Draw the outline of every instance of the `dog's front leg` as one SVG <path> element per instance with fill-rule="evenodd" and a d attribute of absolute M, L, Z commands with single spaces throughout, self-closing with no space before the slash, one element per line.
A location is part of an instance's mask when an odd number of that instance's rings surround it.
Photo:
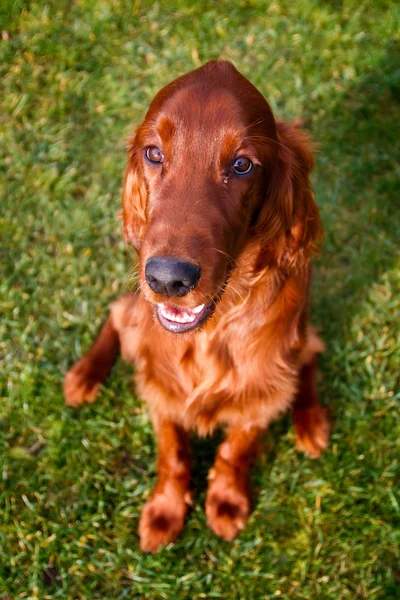
<path fill-rule="evenodd" d="M 139 526 L 140 541 L 142 550 L 149 552 L 153 552 L 175 540 L 182 531 L 188 507 L 191 503 L 190 486 L 190 465 L 188 435 L 181 427 L 170 421 L 158 420 L 155 426 L 158 446 L 158 480 L 151 497 L 144 506 L 141 516 Z"/>
<path fill-rule="evenodd" d="M 209 474 L 209 485 L 206 502 L 206 513 L 209 527 L 219 536 L 228 541 L 232 540 L 245 526 L 249 516 L 251 507 L 249 479 L 250 469 L 255 459 L 257 447 L 257 439 L 262 430 L 257 427 L 245 428 L 241 426 L 235 426 L 228 429 L 225 441 L 219 447 L 214 465 Z"/>
<path fill-rule="evenodd" d="M 76 362 L 66 374 L 64 382 L 64 394 L 66 405 L 77 408 L 86 402 L 93 403 L 101 387 L 110 373 L 113 365 L 119 352 L 120 346 L 119 334 L 114 325 L 112 316 L 110 315 L 97 338 L 90 349 L 80 360 Z"/>

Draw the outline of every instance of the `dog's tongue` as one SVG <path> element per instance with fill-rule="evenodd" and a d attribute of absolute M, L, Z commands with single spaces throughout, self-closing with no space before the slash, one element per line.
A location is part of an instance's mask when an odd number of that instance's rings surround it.
<path fill-rule="evenodd" d="M 180 307 L 163 303 L 158 305 L 161 313 L 164 318 L 168 320 L 173 322 L 184 323 L 189 323 L 194 322 L 199 313 L 204 309 L 204 304 L 198 306 L 193 308 L 188 308 Z"/>

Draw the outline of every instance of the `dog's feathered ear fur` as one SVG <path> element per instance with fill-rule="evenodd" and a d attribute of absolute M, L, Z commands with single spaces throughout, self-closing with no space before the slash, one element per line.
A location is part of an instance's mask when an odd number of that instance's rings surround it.
<path fill-rule="evenodd" d="M 260 267 L 273 261 L 281 266 L 288 268 L 296 268 L 307 262 L 311 254 L 316 251 L 323 232 L 318 208 L 314 199 L 309 180 L 309 175 L 314 165 L 313 150 L 313 145 L 309 137 L 293 122 L 283 122 L 277 121 L 277 136 L 278 140 L 277 159 L 271 171 L 264 202 L 254 227 L 255 232 L 259 237 L 261 244 L 261 250 L 258 262 Z"/>
<path fill-rule="evenodd" d="M 129 143 L 129 151 L 123 187 L 123 205 L 122 209 L 123 215 L 123 230 L 126 241 L 134 246 L 138 251 L 144 235 L 146 224 L 146 212 L 148 193 L 147 184 L 144 176 L 141 158 L 138 154 L 136 147 L 136 135 L 134 135 Z"/>

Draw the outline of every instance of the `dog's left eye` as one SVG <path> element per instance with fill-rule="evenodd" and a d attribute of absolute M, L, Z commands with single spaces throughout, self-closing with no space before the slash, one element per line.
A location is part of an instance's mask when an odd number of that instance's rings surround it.
<path fill-rule="evenodd" d="M 243 175 L 248 173 L 252 170 L 253 166 L 253 164 L 249 158 L 245 157 L 239 157 L 234 160 L 232 164 L 232 168 L 235 173 L 239 175 Z"/>

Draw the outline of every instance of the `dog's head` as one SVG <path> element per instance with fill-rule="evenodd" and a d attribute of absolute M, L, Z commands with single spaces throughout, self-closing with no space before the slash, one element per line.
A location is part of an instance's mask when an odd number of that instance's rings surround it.
<path fill-rule="evenodd" d="M 251 239 L 260 241 L 253 269 L 277 267 L 292 268 L 300 261 L 306 260 L 313 243 L 320 233 L 319 215 L 309 186 L 308 175 L 313 165 L 311 146 L 306 136 L 292 125 L 276 121 L 267 102 L 254 86 L 226 61 L 211 61 L 202 67 L 177 79 L 161 90 L 154 98 L 144 120 L 131 140 L 124 184 L 123 203 L 124 230 L 126 238 L 138 251 L 141 288 L 147 299 L 154 305 L 157 317 L 163 327 L 177 333 L 193 330 L 205 323 L 228 282 L 229 273 Z"/>

